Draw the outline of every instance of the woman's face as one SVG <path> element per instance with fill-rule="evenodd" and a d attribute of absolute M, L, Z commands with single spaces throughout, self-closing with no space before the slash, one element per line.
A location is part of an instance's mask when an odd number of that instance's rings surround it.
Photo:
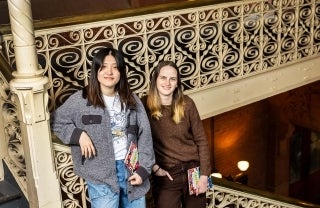
<path fill-rule="evenodd" d="M 103 63 L 101 67 L 98 72 L 98 80 L 100 84 L 101 90 L 104 95 L 114 95 L 114 90 L 117 83 L 119 82 L 120 78 L 120 73 L 117 67 L 116 59 L 111 55 L 107 55 L 104 59 Z"/>
<path fill-rule="evenodd" d="M 157 88 L 160 98 L 165 97 L 172 97 L 174 91 L 177 86 L 178 79 L 177 75 L 177 71 L 174 67 L 170 66 L 165 66 L 160 69 L 160 72 L 157 78 L 156 83 Z"/>

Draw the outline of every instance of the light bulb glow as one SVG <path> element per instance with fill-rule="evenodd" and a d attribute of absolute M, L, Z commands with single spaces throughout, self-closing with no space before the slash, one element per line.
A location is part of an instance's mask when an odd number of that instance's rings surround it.
<path fill-rule="evenodd" d="M 241 170 L 239 171 L 246 171 L 249 167 L 249 162 L 247 161 L 240 161 L 237 163 L 237 167 Z"/>
<path fill-rule="evenodd" d="M 222 178 L 222 174 L 220 173 L 212 173 L 211 176 L 218 178 Z"/>

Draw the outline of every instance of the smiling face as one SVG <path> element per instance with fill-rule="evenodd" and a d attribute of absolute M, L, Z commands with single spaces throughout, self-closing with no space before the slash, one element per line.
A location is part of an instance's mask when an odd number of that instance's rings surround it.
<path fill-rule="evenodd" d="M 119 82 L 120 78 L 120 73 L 117 67 L 117 63 L 115 58 L 111 55 L 107 55 L 104 59 L 101 67 L 98 72 L 97 77 L 100 84 L 101 92 L 105 95 L 109 96 L 113 96 L 115 93 L 115 87 L 118 82 Z"/>
<path fill-rule="evenodd" d="M 176 89 L 178 81 L 178 77 L 177 70 L 173 67 L 168 65 L 161 68 L 158 76 L 156 81 L 156 85 L 158 90 L 158 93 L 160 97 L 162 104 L 168 105 L 166 104 L 171 104 L 174 90 Z"/>

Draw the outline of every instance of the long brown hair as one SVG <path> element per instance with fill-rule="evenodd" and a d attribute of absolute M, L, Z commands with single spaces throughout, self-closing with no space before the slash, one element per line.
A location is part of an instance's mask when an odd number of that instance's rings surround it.
<path fill-rule="evenodd" d="M 149 109 L 152 117 L 158 120 L 161 116 L 162 118 L 161 107 L 161 103 L 158 91 L 156 82 L 162 68 L 166 66 L 170 66 L 176 69 L 177 73 L 177 86 L 174 91 L 173 93 L 172 104 L 171 103 L 173 115 L 172 113 L 172 119 L 176 124 L 180 123 L 182 118 L 184 117 L 184 113 L 185 105 L 181 82 L 180 73 L 175 63 L 171 61 L 161 61 L 157 66 L 153 72 L 152 76 L 148 95 L 147 100 L 147 106 Z"/>
<path fill-rule="evenodd" d="M 117 67 L 120 73 L 120 78 L 119 82 L 115 85 L 115 90 L 119 95 L 121 103 L 121 107 L 123 110 L 123 103 L 127 106 L 135 106 L 136 102 L 131 91 L 127 78 L 126 67 L 125 63 L 124 58 L 121 52 L 113 48 L 102 48 L 94 55 L 91 67 L 91 74 L 89 78 L 88 84 L 85 89 L 83 96 L 88 99 L 93 106 L 98 107 L 105 108 L 105 104 L 103 99 L 99 81 L 98 82 L 97 74 L 102 65 L 104 60 L 106 56 L 111 55 L 116 59 Z"/>

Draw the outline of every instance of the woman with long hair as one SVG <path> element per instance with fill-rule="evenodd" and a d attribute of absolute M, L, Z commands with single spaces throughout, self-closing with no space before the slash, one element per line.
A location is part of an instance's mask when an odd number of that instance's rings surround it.
<path fill-rule="evenodd" d="M 202 122 L 194 102 L 189 96 L 183 94 L 181 80 L 179 70 L 175 63 L 171 61 L 163 61 L 154 69 L 152 76 L 148 94 L 142 100 L 145 106 L 151 126 L 156 162 L 152 169 L 154 177 L 153 195 L 156 208 L 206 208 L 206 192 L 208 184 L 208 177 L 211 171 L 210 164 L 210 157 L 207 140 Z M 193 189 L 190 183 L 194 173 L 199 174 L 199 178 L 195 181 Z"/>
<path fill-rule="evenodd" d="M 87 181 L 89 196 L 92 208 L 112 207 L 113 208 L 141 208 L 146 207 L 145 196 L 150 187 L 149 178 L 154 161 L 154 154 L 150 126 L 146 112 L 139 98 L 131 92 L 126 73 L 126 67 L 123 55 L 118 50 L 111 48 L 102 48 L 94 55 L 91 69 L 91 73 L 88 84 L 85 88 L 76 92 L 67 99 L 52 115 L 51 125 L 54 133 L 66 144 L 70 145 L 72 152 L 72 156 L 75 173 Z"/>

